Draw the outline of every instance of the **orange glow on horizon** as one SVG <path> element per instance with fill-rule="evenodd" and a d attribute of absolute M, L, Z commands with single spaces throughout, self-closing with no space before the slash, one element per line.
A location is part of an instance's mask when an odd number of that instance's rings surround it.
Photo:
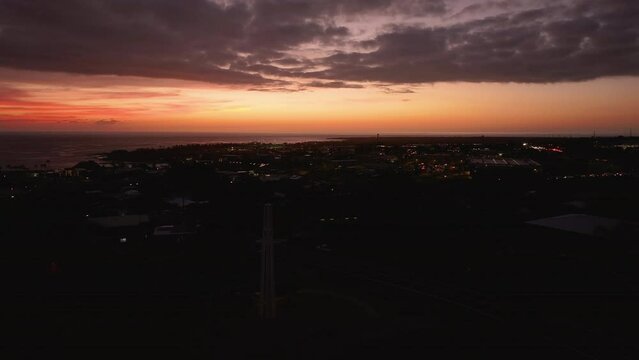
<path fill-rule="evenodd" d="M 444 83 L 396 88 L 391 91 L 376 84 L 370 84 L 361 89 L 333 89 L 315 88 L 297 92 L 257 91 L 239 88 L 226 88 L 202 83 L 134 78 L 56 74 L 53 81 L 47 79 L 46 73 L 41 73 L 37 78 L 14 79 L 0 82 L 0 130 L 9 131 L 45 130 L 50 131 L 177 131 L 337 133 L 484 132 L 588 133 L 593 130 L 621 132 L 638 125 L 639 109 L 635 94 L 639 93 L 639 79 L 630 77 L 609 78 L 577 83 L 541 84 Z"/>

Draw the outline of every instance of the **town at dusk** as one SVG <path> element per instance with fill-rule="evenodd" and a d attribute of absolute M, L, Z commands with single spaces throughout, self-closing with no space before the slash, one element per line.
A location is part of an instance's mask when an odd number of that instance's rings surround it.
<path fill-rule="evenodd" d="M 436 359 L 636 359 L 639 355 L 633 327 L 639 319 L 636 303 L 639 245 L 639 1 L 625 0 L 0 0 L 0 269 L 3 286 L 0 352 L 6 358 L 86 356 L 254 359 L 429 358 Z"/>

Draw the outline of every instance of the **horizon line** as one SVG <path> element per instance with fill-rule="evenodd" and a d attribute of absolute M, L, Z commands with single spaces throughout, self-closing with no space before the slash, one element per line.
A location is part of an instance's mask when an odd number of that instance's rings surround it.
<path fill-rule="evenodd" d="M 506 131 L 502 132 L 496 131 L 466 131 L 406 132 L 312 132 L 263 132 L 257 131 L 253 132 L 221 131 L 104 131 L 79 130 L 0 130 L 0 135 L 106 135 L 179 135 L 202 136 L 220 135 L 227 136 L 324 136 L 336 139 L 354 137 L 468 137 L 572 137 L 581 138 L 604 137 L 637 137 L 632 135 L 632 129 L 626 129 L 627 132 L 597 131 L 592 133 L 580 132 L 528 132 Z"/>

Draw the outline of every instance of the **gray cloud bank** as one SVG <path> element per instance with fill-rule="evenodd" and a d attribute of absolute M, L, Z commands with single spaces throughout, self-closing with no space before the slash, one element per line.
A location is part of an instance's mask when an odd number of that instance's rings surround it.
<path fill-rule="evenodd" d="M 116 125 L 120 123 L 120 121 L 113 119 L 103 119 L 93 122 L 97 125 L 105 126 L 109 126 Z"/>
<path fill-rule="evenodd" d="M 515 9 L 503 1 L 472 2 L 454 11 L 454 5 L 464 4 L 465 0 L 72 0 L 0 0 L 0 67 L 88 74 L 111 74 L 200 81 L 223 85 L 278 87 L 288 84 L 302 84 L 310 87 L 357 88 L 364 82 L 407 84 L 450 81 L 491 82 L 525 82 L 538 83 L 588 80 L 606 76 L 639 75 L 639 0 L 561 0 L 536 6 L 537 1 L 516 1 L 529 5 Z M 365 20 L 386 18 L 387 24 L 367 39 L 361 39 L 345 19 Z M 321 50 L 321 55 L 303 50 L 310 47 Z M 484 13 L 484 9 L 498 9 L 497 13 Z M 440 19 L 457 20 L 436 22 Z"/>

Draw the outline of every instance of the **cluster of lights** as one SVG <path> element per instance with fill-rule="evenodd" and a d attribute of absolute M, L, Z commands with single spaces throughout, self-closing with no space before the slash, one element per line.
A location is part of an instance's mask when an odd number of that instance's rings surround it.
<path fill-rule="evenodd" d="M 344 217 L 343 219 L 346 221 L 357 221 L 358 219 L 358 217 L 354 216 L 356 217 Z M 336 219 L 334 218 L 320 218 L 320 221 L 323 222 L 329 221 L 330 222 L 336 221 Z"/>
<path fill-rule="evenodd" d="M 530 146 L 530 148 L 539 151 L 546 151 L 558 153 L 562 153 L 564 152 L 561 148 L 557 147 L 553 147 L 549 148 L 542 146 Z M 528 147 L 528 143 L 524 143 L 522 144 L 524 147 Z"/>
<path fill-rule="evenodd" d="M 630 149 L 634 149 L 639 148 L 639 144 L 622 144 L 620 145 L 615 145 L 615 147 L 620 148 L 624 150 Z"/>
<path fill-rule="evenodd" d="M 576 176 L 568 175 L 555 177 L 556 180 L 568 179 L 581 178 L 588 178 L 609 177 L 622 177 L 626 175 L 623 173 L 618 173 L 620 172 L 616 173 L 612 173 L 592 174 L 584 174 Z"/>

